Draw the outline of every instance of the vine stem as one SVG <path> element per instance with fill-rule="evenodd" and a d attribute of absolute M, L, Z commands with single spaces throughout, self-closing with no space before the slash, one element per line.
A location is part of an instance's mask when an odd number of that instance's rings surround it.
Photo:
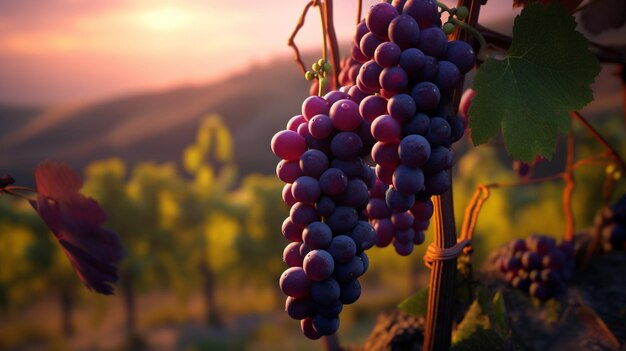
<path fill-rule="evenodd" d="M 567 155 L 565 171 L 563 174 L 563 178 L 565 182 L 565 186 L 563 190 L 563 207 L 566 223 L 566 230 L 564 236 L 564 240 L 573 242 L 574 238 L 575 222 L 573 213 L 572 202 L 572 197 L 576 184 L 573 175 L 573 169 L 575 154 L 575 140 L 573 131 L 570 131 L 567 138 Z"/>
<path fill-rule="evenodd" d="M 457 262 L 456 256 L 454 259 L 444 260 L 435 260 L 432 264 L 432 268 L 430 276 L 423 350 L 448 350 L 451 344 L 454 305 L 456 300 L 455 293 Z M 456 245 L 456 234 L 452 196 L 453 188 L 451 187 L 449 191 L 440 196 L 433 197 L 435 228 L 434 245 L 439 248 L 450 248 Z M 459 0 L 456 7 L 465 6 L 469 11 L 467 21 L 470 26 L 475 26 L 478 19 L 481 4 L 481 0 Z M 458 108 L 463 89 L 463 82 L 460 82 L 454 91 L 453 102 L 454 110 Z M 461 28 L 457 27 L 451 39 L 461 39 L 471 43 L 471 36 Z M 448 169 L 448 173 L 452 179 L 452 172 Z"/>
<path fill-rule="evenodd" d="M 338 89 L 339 83 L 340 56 L 340 52 L 335 29 L 334 27 L 333 10 L 333 0 L 324 0 L 324 12 L 326 27 L 324 31 L 328 39 L 330 49 L 330 53 L 332 61 L 332 72 L 333 76 L 332 85 L 332 89 Z"/>
<path fill-rule="evenodd" d="M 575 111 L 571 113 L 571 116 L 585 127 L 592 135 L 595 139 L 603 145 L 609 154 L 614 160 L 618 165 L 623 172 L 626 171 L 626 163 L 615 149 L 594 127 L 579 113 L 579 112 Z"/>
<path fill-rule="evenodd" d="M 300 30 L 304 25 L 306 16 L 309 10 L 312 6 L 316 4 L 317 0 L 312 0 L 305 6 L 294 29 L 287 42 L 288 46 L 292 47 L 294 51 L 294 59 L 298 65 L 303 75 L 307 71 L 301 57 L 299 50 L 295 42 L 295 38 Z"/>

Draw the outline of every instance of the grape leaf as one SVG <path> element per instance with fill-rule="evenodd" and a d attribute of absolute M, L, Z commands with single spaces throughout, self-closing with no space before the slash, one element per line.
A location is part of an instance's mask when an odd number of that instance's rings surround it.
<path fill-rule="evenodd" d="M 481 144 L 496 136 L 501 127 L 507 150 L 513 157 L 530 163 L 537 154 L 549 159 L 555 148 L 558 133 L 569 131 L 569 112 L 581 108 L 594 99 L 590 87 L 601 66 L 588 48 L 588 43 L 584 36 L 575 30 L 576 22 L 559 3 L 545 5 L 530 2 L 515 19 L 512 44 L 503 61 L 488 57 L 478 71 L 473 86 L 476 93 L 470 108 L 470 127 L 474 144 Z"/>
<path fill-rule="evenodd" d="M 581 20 L 584 27 L 587 30 L 592 34 L 597 35 L 607 30 L 621 28 L 626 22 L 626 2 L 622 1 L 608 0 L 598 0 L 593 2 L 582 11 L 581 16 Z"/>
<path fill-rule="evenodd" d="M 398 306 L 399 309 L 405 313 L 417 316 L 425 316 L 427 311 L 428 287 L 426 287 L 421 289 L 415 294 L 401 302 Z"/>
<path fill-rule="evenodd" d="M 124 251 L 121 241 L 114 231 L 101 227 L 106 220 L 106 213 L 94 199 L 86 197 L 79 192 L 82 185 L 81 179 L 67 165 L 49 162 L 41 162 L 35 171 L 35 179 L 37 184 L 38 196 L 36 201 L 31 201 L 31 204 L 55 236 L 64 250 L 79 278 L 87 288 L 103 294 L 112 294 L 113 288 L 108 284 L 116 282 L 118 278 L 115 263 L 119 262 L 124 256 Z"/>

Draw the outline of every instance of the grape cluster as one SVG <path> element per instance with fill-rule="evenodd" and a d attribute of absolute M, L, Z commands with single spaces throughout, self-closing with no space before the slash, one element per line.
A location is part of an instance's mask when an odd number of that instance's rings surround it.
<path fill-rule="evenodd" d="M 515 288 L 521 290 L 542 301 L 546 301 L 551 298 L 560 296 L 566 291 L 566 284 L 572 277 L 574 270 L 574 247 L 572 241 L 563 241 L 557 245 L 556 241 L 552 238 L 534 234 L 526 239 L 515 239 L 503 247 L 498 258 L 498 266 L 501 272 L 505 274 L 506 281 Z"/>
<path fill-rule="evenodd" d="M 344 305 L 356 302 L 362 290 L 357 279 L 368 269 L 368 258 L 364 251 L 372 247 L 377 242 L 377 235 L 372 226 L 362 214 L 366 207 L 370 189 L 376 181 L 374 170 L 362 161 L 363 156 L 367 155 L 373 143 L 368 128 L 359 112 L 358 105 L 345 92 L 331 91 L 323 97 L 310 96 L 303 102 L 301 115 L 293 117 L 287 124 L 287 129 L 279 132 L 273 137 L 271 145 L 274 153 L 282 159 L 275 170 L 279 178 L 286 183 L 283 190 L 283 199 L 291 208 L 289 217 L 283 222 L 282 233 L 289 242 L 283 253 L 283 260 L 290 267 L 280 277 L 280 288 L 288 296 L 285 307 L 288 315 L 301 321 L 301 328 L 306 337 L 314 339 L 335 333 L 339 325 L 339 315 Z"/>
<path fill-rule="evenodd" d="M 596 215 L 595 222 L 595 228 L 600 231 L 602 250 L 608 252 L 624 250 L 626 249 L 626 195 L 624 195 L 614 204 L 604 208 Z"/>
<path fill-rule="evenodd" d="M 409 0 L 390 3 L 382 2 L 371 7 L 363 20 L 356 28 L 351 56 L 345 63 L 343 73 L 344 83 L 355 80 L 355 85 L 348 88 L 351 95 L 356 96 L 361 114 L 370 125 L 370 132 L 376 142 L 371 151 L 377 177 L 385 191 L 383 196 L 375 190 L 371 197 L 367 213 L 379 236 L 378 246 L 393 244 L 398 254 L 407 255 L 412 252 L 412 243 L 421 243 L 423 232 L 432 213 L 431 196 L 445 193 L 452 186 L 448 170 L 453 165 L 452 143 L 462 137 L 466 127 L 466 120 L 455 115 L 452 103 L 452 93 L 464 76 L 473 66 L 476 57 L 471 46 L 462 41 L 449 41 L 442 29 L 436 2 L 429 0 Z"/>

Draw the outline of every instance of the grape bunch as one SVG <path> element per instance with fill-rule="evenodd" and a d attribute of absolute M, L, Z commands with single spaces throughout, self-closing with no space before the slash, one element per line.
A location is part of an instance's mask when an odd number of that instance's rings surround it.
<path fill-rule="evenodd" d="M 361 114 L 370 124 L 370 132 L 376 142 L 371 151 L 377 177 L 385 191 L 384 196 L 375 190 L 371 197 L 367 213 L 379 236 L 378 246 L 393 244 L 398 254 L 407 255 L 413 251 L 412 244 L 423 242 L 422 236 L 432 212 L 431 196 L 444 194 L 452 186 L 448 171 L 453 163 L 451 144 L 462 137 L 466 127 L 466 120 L 456 115 L 452 103 L 452 92 L 462 81 L 463 77 L 474 65 L 475 55 L 471 46 L 462 41 L 449 41 L 441 26 L 436 2 L 429 0 L 407 0 L 392 3 L 382 2 L 371 7 L 355 31 L 354 44 L 349 63 L 348 76 L 360 65 L 354 86 L 346 88 L 359 104 Z"/>
<path fill-rule="evenodd" d="M 513 287 L 527 293 L 543 302 L 554 297 L 558 298 L 566 292 L 566 284 L 572 277 L 574 270 L 574 247 L 572 241 L 563 241 L 557 245 L 556 241 L 552 238 L 534 234 L 526 239 L 515 239 L 503 247 L 498 258 L 498 268 L 505 276 L 506 281 Z"/>
<path fill-rule="evenodd" d="M 372 226 L 362 214 L 368 202 L 369 190 L 376 181 L 374 170 L 363 161 L 363 156 L 367 155 L 373 142 L 369 133 L 369 126 L 359 113 L 358 105 L 345 92 L 331 91 L 323 97 L 310 96 L 303 102 L 301 115 L 293 117 L 287 124 L 287 129 L 279 132 L 272 139 L 271 146 L 274 153 L 282 159 L 275 170 L 279 178 L 286 183 L 283 190 L 283 199 L 291 208 L 289 217 L 283 222 L 282 233 L 289 243 L 283 252 L 283 260 L 290 267 L 280 277 L 280 288 L 288 296 L 285 308 L 291 318 L 301 320 L 301 329 L 308 338 L 314 339 L 335 333 L 339 325 L 339 316 L 344 304 L 351 304 L 359 298 L 362 289 L 357 278 L 368 270 L 368 258 L 364 251 L 372 247 L 377 241 L 377 235 Z"/>
<path fill-rule="evenodd" d="M 602 250 L 608 252 L 624 250 L 626 249 L 626 195 L 624 195 L 614 204 L 604 208 L 596 215 L 595 222 L 595 230 L 599 231 L 599 235 L 601 235 L 601 244 Z"/>

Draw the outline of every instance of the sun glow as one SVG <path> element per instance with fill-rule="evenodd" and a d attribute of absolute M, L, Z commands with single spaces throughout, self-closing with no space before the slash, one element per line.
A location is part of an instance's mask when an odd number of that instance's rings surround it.
<path fill-rule="evenodd" d="M 154 30 L 167 32 L 179 30 L 189 25 L 192 21 L 192 14 L 182 9 L 173 7 L 166 7 L 140 12 L 137 16 L 138 22 L 144 26 Z"/>

